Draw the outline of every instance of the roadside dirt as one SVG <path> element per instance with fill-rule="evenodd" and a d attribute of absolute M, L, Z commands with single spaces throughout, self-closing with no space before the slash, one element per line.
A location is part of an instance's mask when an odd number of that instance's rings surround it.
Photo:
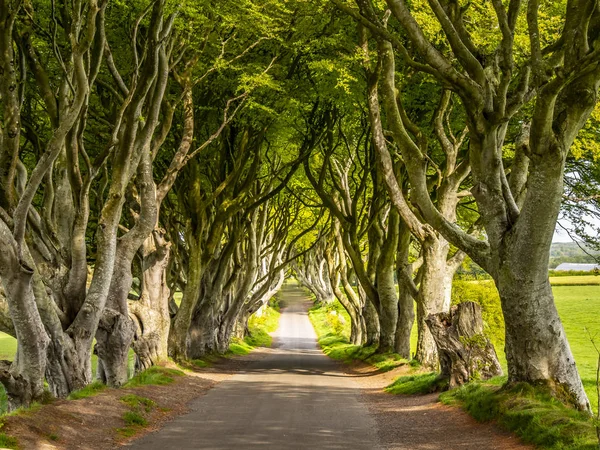
<path fill-rule="evenodd" d="M 164 423 L 172 418 L 187 412 L 189 402 L 203 395 L 216 384 L 232 375 L 249 363 L 264 356 L 263 352 L 259 349 L 246 356 L 223 360 L 210 367 L 199 369 L 184 376 L 176 378 L 172 384 L 161 386 L 145 386 L 129 389 L 106 389 L 96 396 L 75 400 L 59 400 L 32 410 L 3 418 L 2 432 L 18 439 L 21 450 L 106 450 L 125 446 L 132 440 L 161 427 Z M 122 417 L 129 408 L 119 400 L 127 394 L 133 394 L 153 400 L 157 405 L 147 417 L 148 425 L 137 432 L 133 437 L 125 438 L 117 431 L 126 425 Z"/>
<path fill-rule="evenodd" d="M 502 430 L 495 423 L 480 423 L 459 408 L 447 406 L 437 402 L 439 394 L 419 395 L 391 395 L 382 390 L 398 377 L 409 374 L 408 367 L 402 367 L 383 373 L 363 362 L 344 366 L 347 373 L 355 377 L 361 387 L 364 400 L 377 423 L 380 443 L 383 448 L 390 450 L 431 450 L 435 449 L 454 450 L 533 450 L 535 447 L 524 444 L 515 436 Z"/>

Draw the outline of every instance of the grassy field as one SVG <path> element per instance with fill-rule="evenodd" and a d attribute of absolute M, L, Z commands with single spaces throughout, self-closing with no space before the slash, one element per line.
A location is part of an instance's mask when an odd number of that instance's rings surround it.
<path fill-rule="evenodd" d="M 562 321 L 587 393 L 594 408 L 597 412 L 598 401 L 596 390 L 596 372 L 598 357 L 590 340 L 590 336 L 595 339 L 600 348 L 600 286 L 557 286 L 553 288 L 557 306 Z"/>
<path fill-rule="evenodd" d="M 553 286 L 596 286 L 600 285 L 600 276 L 596 275 L 583 275 L 581 276 L 566 276 L 550 277 L 550 281 Z"/>
<path fill-rule="evenodd" d="M 550 276 L 550 282 L 552 286 L 600 286 L 600 275 L 570 275 L 566 276 Z M 492 279 L 486 279 L 482 280 L 471 280 L 468 282 L 475 283 L 493 283 Z"/>

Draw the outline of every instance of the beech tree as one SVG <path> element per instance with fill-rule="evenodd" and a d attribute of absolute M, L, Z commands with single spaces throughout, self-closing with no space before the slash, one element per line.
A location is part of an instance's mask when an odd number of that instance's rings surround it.
<path fill-rule="evenodd" d="M 590 408 L 555 306 L 547 272 L 550 246 L 562 198 L 565 161 L 572 143 L 596 104 L 599 78 L 595 4 L 584 1 L 568 1 L 565 5 L 558 39 L 543 43 L 540 28 L 539 2 L 535 1 L 492 2 L 494 23 L 500 34 L 492 45 L 481 45 L 474 40 L 465 20 L 469 13 L 456 2 L 432 0 L 424 8 L 443 34 L 446 47 L 442 49 L 427 36 L 404 0 L 388 0 L 389 13 L 378 11 L 370 1 L 357 1 L 360 13 L 341 3 L 338 4 L 372 32 L 378 42 L 378 51 L 381 62 L 380 87 L 388 125 L 401 152 L 411 183 L 411 200 L 417 204 L 424 219 L 450 242 L 465 252 L 493 277 L 501 297 L 506 324 L 506 350 L 510 381 L 547 382 L 560 385 L 569 392 L 573 403 L 583 410 Z M 460 96 L 469 132 L 469 157 L 473 180 L 472 193 L 476 200 L 486 236 L 485 241 L 470 236 L 445 217 L 432 201 L 426 180 L 427 157 L 402 122 L 397 100 L 395 51 L 407 66 L 429 74 Z M 503 163 L 503 146 L 509 121 L 530 101 L 534 104 L 528 145 L 523 147 L 524 157 L 517 159 L 509 174 Z M 401 192 L 394 177 L 390 152 L 380 151 L 379 155 L 391 191 Z M 523 26 L 530 48 L 519 48 L 514 41 Z M 404 40 L 386 24 L 390 14 L 405 34 Z M 405 200 L 395 193 L 397 205 Z"/>
<path fill-rule="evenodd" d="M 464 4 L 454 0 L 367 0 L 320 2 L 253 0 L 215 2 L 0 0 L 0 329 L 18 339 L 15 360 L 0 362 L 0 379 L 13 409 L 41 399 L 45 390 L 61 398 L 93 381 L 92 354 L 97 354 L 97 378 L 112 387 L 122 386 L 131 374 L 127 364 L 133 348 L 136 372 L 173 358 L 179 361 L 227 351 L 232 340 L 246 337 L 250 316 L 263 310 L 288 277 L 295 276 L 322 305 L 338 301 L 350 315 L 350 342 L 381 353 L 394 352 L 433 368 L 439 363 L 427 318 L 448 317 L 454 272 L 467 255 L 492 276 L 501 298 L 506 327 L 506 350 L 510 382 L 546 382 L 570 394 L 570 401 L 581 409 L 590 409 L 552 297 L 547 271 L 549 250 L 559 212 L 573 218 L 593 212 L 598 199 L 597 93 L 600 80 L 597 6 L 592 2 L 573 0 L 552 3 L 542 15 L 538 0 L 507 0 Z M 410 338 L 416 315 L 418 347 L 412 356 Z M 576 220 L 576 232 L 591 241 L 583 220 Z"/>

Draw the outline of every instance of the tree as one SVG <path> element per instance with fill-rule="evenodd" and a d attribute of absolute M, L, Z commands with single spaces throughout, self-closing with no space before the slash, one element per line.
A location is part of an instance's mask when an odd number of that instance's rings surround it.
<path fill-rule="evenodd" d="M 589 410 L 589 405 L 554 303 L 547 272 L 549 250 L 561 202 L 565 161 L 573 141 L 596 105 L 600 74 L 596 49 L 595 4 L 583 1 L 571 0 L 565 5 L 563 27 L 557 38 L 544 45 L 540 31 L 539 2 L 530 0 L 524 8 L 520 0 L 513 0 L 506 5 L 498 1 L 492 2 L 495 23 L 502 34 L 489 46 L 474 41 L 466 23 L 466 12 L 454 1 L 429 0 L 428 19 L 440 27 L 445 48 L 428 37 L 404 0 L 387 0 L 387 7 L 406 37 L 404 42 L 387 25 L 370 1 L 357 1 L 360 13 L 340 3 L 341 7 L 370 29 L 378 41 L 378 51 L 382 66 L 380 83 L 386 116 L 395 141 L 400 149 L 411 182 L 411 200 L 417 204 L 424 219 L 450 242 L 465 252 L 493 277 L 501 297 L 506 324 L 506 349 L 510 381 L 547 382 L 561 386 L 570 394 L 572 402 L 582 409 Z M 427 159 L 402 122 L 396 99 L 396 64 L 394 50 L 398 52 L 407 66 L 429 74 L 460 97 L 469 132 L 469 158 L 473 180 L 473 191 L 487 239 L 481 240 L 468 235 L 444 216 L 432 201 L 427 184 Z M 510 172 L 505 169 L 502 152 L 508 125 L 530 100 L 534 102 L 528 146 L 522 146 L 523 157 L 515 160 Z M 515 44 L 515 37 L 523 27 L 530 47 L 525 52 Z M 390 152 L 379 151 L 379 155 L 386 172 L 393 173 Z M 385 180 L 394 192 L 400 192 L 394 179 L 388 176 Z M 396 193 L 396 205 L 402 201 Z"/>

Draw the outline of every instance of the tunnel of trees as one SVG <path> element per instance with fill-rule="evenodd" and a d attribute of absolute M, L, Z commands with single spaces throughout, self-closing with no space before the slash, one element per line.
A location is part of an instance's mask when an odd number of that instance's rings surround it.
<path fill-rule="evenodd" d="M 466 259 L 489 273 L 499 291 L 505 323 L 509 382 L 542 382 L 561 387 L 570 403 L 586 411 L 590 407 L 556 308 L 548 278 L 549 250 L 559 214 L 567 214 L 583 235 L 582 212 L 593 211 L 598 197 L 600 45 L 600 9 L 592 0 L 414 0 L 301 1 L 297 0 L 178 1 L 156 0 L 0 0 L 0 330 L 18 339 L 15 360 L 0 362 L 0 378 L 13 409 L 40 399 L 46 390 L 60 398 L 98 379 L 115 388 L 127 381 L 127 354 L 133 349 L 138 372 L 169 358 L 185 360 L 227 350 L 232 339 L 246 334 L 249 316 L 266 304 L 287 278 L 294 277 L 322 303 L 339 300 L 351 318 L 351 343 L 376 346 L 381 353 L 394 352 L 435 369 L 439 364 L 438 349 L 426 321 L 430 314 L 449 311 L 453 276 Z M 418 332 L 417 350 L 411 355 L 410 335 L 414 323 Z M 91 353 L 98 355 L 98 369 L 92 374 Z"/>

